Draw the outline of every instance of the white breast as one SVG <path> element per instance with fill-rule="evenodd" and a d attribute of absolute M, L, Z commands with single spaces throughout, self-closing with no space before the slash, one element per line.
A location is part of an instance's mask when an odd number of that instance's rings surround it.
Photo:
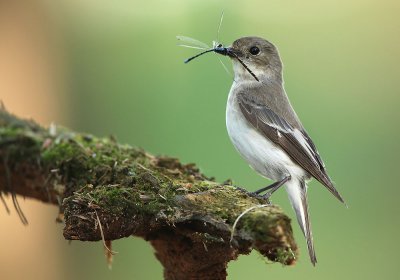
<path fill-rule="evenodd" d="M 235 86 L 235 82 L 234 82 L 230 91 L 227 104 L 226 113 L 226 125 L 229 136 L 235 147 L 244 159 L 246 159 L 250 166 L 262 176 L 275 180 L 279 180 L 288 175 L 299 178 L 303 177 L 305 173 L 303 169 L 295 163 L 291 159 L 286 152 L 281 149 L 271 141 L 259 133 L 245 118 L 242 113 L 236 100 Z"/>

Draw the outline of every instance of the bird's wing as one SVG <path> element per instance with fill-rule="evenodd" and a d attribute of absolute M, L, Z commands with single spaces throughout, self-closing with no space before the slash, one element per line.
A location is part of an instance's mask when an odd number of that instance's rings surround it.
<path fill-rule="evenodd" d="M 342 202 L 344 202 L 343 199 L 334 186 L 326 171 L 325 166 L 314 144 L 311 139 L 303 129 L 295 128 L 282 117 L 277 114 L 270 108 L 265 105 L 257 103 L 254 99 L 248 98 L 242 94 L 238 94 L 237 99 L 241 111 L 245 117 L 257 130 L 284 150 L 291 158 L 311 175 L 324 185 L 332 194 Z"/>

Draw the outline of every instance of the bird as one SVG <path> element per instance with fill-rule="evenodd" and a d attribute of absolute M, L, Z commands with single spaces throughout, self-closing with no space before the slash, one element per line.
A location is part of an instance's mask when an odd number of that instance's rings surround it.
<path fill-rule="evenodd" d="M 305 129 L 293 108 L 284 89 L 283 66 L 278 50 L 275 45 L 263 38 L 252 36 L 236 39 L 230 47 L 225 47 L 221 44 L 185 61 L 187 62 L 200 55 L 211 51 L 231 58 L 233 64 L 234 78 L 228 97 L 226 109 L 226 125 L 228 134 L 234 146 L 239 153 L 258 174 L 276 182 L 253 193 L 259 195 L 266 191 L 264 197 L 269 198 L 271 194 L 284 185 L 302 231 L 305 237 L 311 263 L 315 266 L 317 262 L 308 208 L 307 191 L 309 181 L 314 178 L 329 190 L 340 202 L 345 203 L 343 198 L 338 192 L 328 174 L 324 163 L 315 145 Z"/>

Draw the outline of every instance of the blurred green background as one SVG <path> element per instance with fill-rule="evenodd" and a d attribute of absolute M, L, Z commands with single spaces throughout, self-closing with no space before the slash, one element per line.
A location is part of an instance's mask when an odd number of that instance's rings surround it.
<path fill-rule="evenodd" d="M 36 1 L 46 19 L 46 28 L 50 30 L 57 52 L 60 93 L 52 92 L 52 105 L 64 113 L 50 115 L 52 120 L 77 130 L 90 132 L 100 136 L 115 135 L 120 142 L 142 147 L 152 153 L 179 157 L 183 162 L 196 162 L 203 172 L 221 181 L 231 177 L 235 184 L 254 190 L 269 183 L 247 166 L 232 146 L 225 130 L 225 105 L 232 78 L 226 74 L 215 55 L 211 54 L 185 65 L 182 60 L 198 52 L 176 46 L 175 35 L 187 35 L 208 43 L 215 39 L 221 11 L 226 12 L 219 39 L 226 44 L 246 35 L 255 35 L 266 38 L 278 46 L 284 65 L 285 86 L 293 105 L 324 159 L 330 174 L 350 207 L 345 208 L 318 183 L 312 182 L 309 191 L 310 208 L 316 251 L 319 262 L 315 269 L 309 262 L 305 242 L 295 221 L 293 225 L 302 254 L 295 267 L 283 267 L 278 264 L 268 264 L 255 252 L 229 264 L 228 279 L 400 279 L 398 266 L 400 246 L 398 240 L 400 225 L 399 187 L 397 181 L 400 133 L 399 128 L 399 93 L 400 35 L 399 2 L 387 0 L 323 1 L 319 0 L 297 1 L 280 0 L 216 1 L 133 1 L 44 1 Z M 155 258 L 149 244 L 137 238 L 127 238 L 113 243 L 117 252 L 112 272 L 106 267 L 101 244 L 74 242 L 70 245 L 61 238 L 61 228 L 49 222 L 47 235 L 60 235 L 55 243 L 60 261 L 56 279 L 162 279 L 162 268 Z M 282 206 L 290 216 L 295 218 L 283 189 L 273 196 L 273 202 Z M 47 279 L 45 255 L 42 264 L 37 266 L 31 279 Z M 19 274 L 8 273 L 10 279 Z M 12 261 L 20 262 L 23 255 Z M 230 70 L 230 62 L 223 58 Z M 40 253 L 46 255 L 46 248 Z"/>

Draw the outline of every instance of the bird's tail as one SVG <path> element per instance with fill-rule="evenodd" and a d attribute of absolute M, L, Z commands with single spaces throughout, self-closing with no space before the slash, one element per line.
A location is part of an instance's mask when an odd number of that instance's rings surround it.
<path fill-rule="evenodd" d="M 287 182 L 285 186 L 292 206 L 296 214 L 298 222 L 303 232 L 307 242 L 307 245 L 310 259 L 314 267 L 317 262 L 313 241 L 310 221 L 308 212 L 307 193 L 307 186 L 304 180 L 299 180 L 293 178 Z"/>

